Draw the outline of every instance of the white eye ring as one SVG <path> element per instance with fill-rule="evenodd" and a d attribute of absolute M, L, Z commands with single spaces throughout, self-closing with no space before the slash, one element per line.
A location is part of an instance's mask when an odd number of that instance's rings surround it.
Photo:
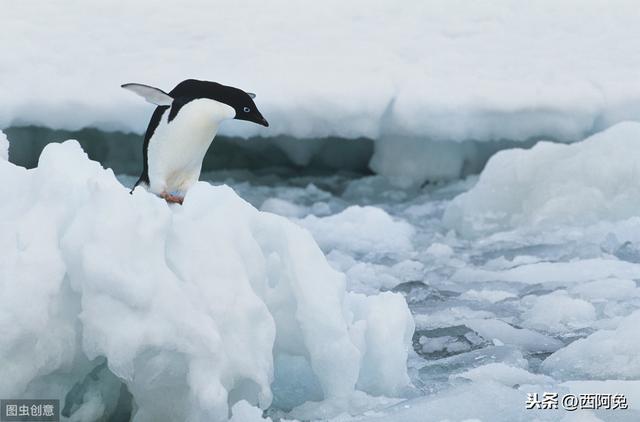
<path fill-rule="evenodd" d="M 243 111 L 247 113 L 250 112 L 250 108 L 248 107 L 244 107 Z"/>

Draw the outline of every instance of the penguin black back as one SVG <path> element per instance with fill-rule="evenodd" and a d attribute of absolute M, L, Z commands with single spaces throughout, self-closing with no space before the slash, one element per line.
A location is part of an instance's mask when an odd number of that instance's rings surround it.
<path fill-rule="evenodd" d="M 142 183 L 149 184 L 148 169 L 148 156 L 147 152 L 148 150 L 149 142 L 159 124 L 164 113 L 170 106 L 158 106 L 154 111 L 151 118 L 145 133 L 143 145 L 143 168 L 142 173 L 140 177 L 137 181 L 132 188 L 130 193 L 133 193 L 134 188 Z"/>

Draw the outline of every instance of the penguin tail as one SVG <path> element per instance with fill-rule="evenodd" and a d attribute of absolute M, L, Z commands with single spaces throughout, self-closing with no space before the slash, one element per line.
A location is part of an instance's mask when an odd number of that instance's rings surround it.
<path fill-rule="evenodd" d="M 130 194 L 133 194 L 134 191 L 137 186 L 142 185 L 147 187 L 148 189 L 148 180 L 142 175 L 133 186 L 130 191 Z"/>

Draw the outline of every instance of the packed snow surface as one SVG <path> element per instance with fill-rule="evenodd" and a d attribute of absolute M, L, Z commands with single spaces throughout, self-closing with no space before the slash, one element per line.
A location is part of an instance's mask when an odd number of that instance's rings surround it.
<path fill-rule="evenodd" d="M 169 206 L 162 200 L 138 188 L 131 196 L 110 171 L 88 159 L 75 140 L 46 146 L 36 169 L 28 170 L 0 160 L 1 195 L 9 199 L 0 208 L 0 340 L 0 397 L 48 396 L 65 397 L 69 406 L 74 385 L 81 385 L 74 412 L 82 420 L 117 407 L 118 396 L 104 386 L 124 382 L 135 400 L 135 421 L 182 420 L 227 421 L 229 407 L 242 400 L 266 410 L 272 404 L 306 417 L 346 411 L 354 399 L 363 400 L 367 393 L 378 396 L 398 396 L 409 383 L 406 362 L 414 324 L 403 296 L 390 292 L 369 296 L 345 292 L 345 276 L 331 268 L 310 234 L 282 217 L 257 211 L 230 188 L 200 183 L 190 190 L 183 206 Z M 294 383 L 303 383 L 307 390 L 301 394 Z"/>
<path fill-rule="evenodd" d="M 378 173 L 410 181 L 458 178 L 469 166 L 476 171 L 477 146 L 464 141 L 526 140 L 548 138 L 571 142 L 625 119 L 639 119 L 640 87 L 636 80 L 640 66 L 639 8 L 634 0 L 593 1 L 479 2 L 434 0 L 405 2 L 399 8 L 396 1 L 326 1 L 322 2 L 189 0 L 161 5 L 151 0 L 124 3 L 119 0 L 93 2 L 24 0 L 8 3 L 2 11 L 0 50 L 4 52 L 4 65 L 0 69 L 0 126 L 33 124 L 72 129 L 93 126 L 109 130 L 144 131 L 152 107 L 118 87 L 125 82 L 147 83 L 168 90 L 181 80 L 191 77 L 217 81 L 257 93 L 257 104 L 270 123 L 269 129 L 246 123 L 225 123 L 222 134 L 247 136 L 342 137 L 367 137 L 377 141 L 371 167 Z M 285 148 L 301 162 L 312 153 L 304 144 Z"/>

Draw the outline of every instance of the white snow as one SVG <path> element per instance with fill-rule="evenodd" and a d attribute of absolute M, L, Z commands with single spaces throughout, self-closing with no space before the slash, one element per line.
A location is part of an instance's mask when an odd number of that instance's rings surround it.
<path fill-rule="evenodd" d="M 288 217 L 299 218 L 304 217 L 306 213 L 305 208 L 283 199 L 275 198 L 269 198 L 265 200 L 260 208 L 261 211 L 269 212 Z"/>
<path fill-rule="evenodd" d="M 521 391 L 494 381 L 482 381 L 478 382 L 468 382 L 459 384 L 450 389 L 436 392 L 426 397 L 420 397 L 401 404 L 390 409 L 382 415 L 376 415 L 354 419 L 359 422 L 422 422 L 467 421 L 503 421 L 558 420 L 557 412 L 551 411 L 533 411 L 525 409 L 526 392 Z"/>
<path fill-rule="evenodd" d="M 453 254 L 452 248 L 448 245 L 440 243 L 433 243 L 427 248 L 426 253 L 433 256 L 437 258 L 445 258 Z"/>
<path fill-rule="evenodd" d="M 166 420 L 205 419 L 260 421 L 267 405 L 266 417 L 305 420 L 357 421 L 522 420 L 560 420 L 566 414 L 523 409 L 527 391 L 571 391 L 568 382 L 620 383 L 594 386 L 599 392 L 619 392 L 635 398 L 637 376 L 636 313 L 639 305 L 640 233 L 637 218 L 576 227 L 562 223 L 530 229 L 523 227 L 473 238 L 462 237 L 442 225 L 442 215 L 455 193 L 469 189 L 469 181 L 403 192 L 390 185 L 381 177 L 297 176 L 289 181 L 272 174 L 247 176 L 248 172 L 220 172 L 206 177 L 234 188 L 199 183 L 187 196 L 184 207 L 171 206 L 139 189 L 132 195 L 96 163 L 87 160 L 74 142 L 47 146 L 38 168 L 29 171 L 1 161 L 0 177 L 9 181 L 0 190 L 9 198 L 0 211 L 0 275 L 0 358 L 3 362 L 0 395 L 64 398 L 80 382 L 70 420 L 77 420 L 115 411 L 121 381 L 126 383 L 138 407 L 135 420 Z M 328 254 L 326 260 L 307 232 L 298 226 L 312 221 L 311 233 Z M 618 414 L 624 422 L 638 420 L 638 409 Z M 405 293 L 414 313 L 412 319 L 403 298 L 387 289 Z M 238 194 L 266 211 L 260 212 L 238 198 Z M 406 353 L 412 340 L 417 353 Z M 270 213 L 288 214 L 291 222 Z M 413 340 L 413 319 L 419 331 Z M 94 380 L 90 374 L 105 365 Z"/>
<path fill-rule="evenodd" d="M 487 4 L 462 2 L 407 2 L 400 9 L 394 1 L 309 2 L 293 5 L 286 0 L 228 2 L 196 0 L 158 6 L 156 1 L 144 0 L 123 6 L 116 0 L 92 4 L 65 0 L 13 2 L 3 9 L 0 48 L 5 54 L 5 64 L 0 71 L 0 127 L 18 124 L 35 124 L 72 129 L 89 126 L 143 132 L 152 108 L 118 86 L 131 81 L 151 84 L 167 90 L 186 77 L 214 80 L 258 93 L 256 102 L 272 125 L 267 129 L 239 121 L 223 125 L 222 133 L 245 136 L 286 134 L 296 137 L 369 137 L 377 141 L 371 166 L 378 172 L 405 180 L 457 177 L 467 165 L 477 165 L 475 146 L 461 141 L 526 140 L 545 137 L 571 142 L 625 119 L 637 119 L 640 106 L 637 7 L 634 0 L 566 2 L 547 0 L 515 6 L 507 0 Z M 308 157 L 308 148 L 285 147 L 292 157 Z"/>
<path fill-rule="evenodd" d="M 596 416 L 592 411 L 588 410 L 579 410 L 574 412 L 569 413 L 569 412 L 560 419 L 560 422 L 605 422 Z M 590 392 L 583 394 L 592 394 Z"/>
<path fill-rule="evenodd" d="M 557 350 L 562 347 L 562 343 L 558 340 L 554 338 L 526 328 L 517 328 L 501 320 L 487 318 L 485 319 L 472 319 L 465 321 L 465 324 L 483 337 L 492 340 L 497 340 L 502 343 L 506 344 L 515 345 L 527 351 L 540 352 L 551 352 Z"/>
<path fill-rule="evenodd" d="M 613 394 L 622 394 L 620 392 L 624 392 L 629 408 L 637 411 L 640 410 L 640 381 L 636 380 L 576 380 L 562 383 L 561 386 L 568 388 L 571 393 L 576 394 L 611 394 L 611 392 L 617 392 Z"/>
<path fill-rule="evenodd" d="M 9 143 L 5 134 L 0 130 L 0 159 L 3 160 L 8 160 L 9 154 Z"/>
<path fill-rule="evenodd" d="M 582 299 L 570 297 L 566 291 L 556 291 L 550 294 L 539 296 L 528 296 L 522 299 L 522 303 L 526 306 L 531 306 L 522 314 L 523 323 L 526 327 L 553 333 L 558 333 L 569 332 L 574 330 L 591 326 L 596 319 L 596 311 L 594 306 L 590 303 Z"/>
<path fill-rule="evenodd" d="M 632 115 L 640 94 L 635 75 L 638 65 L 634 1 L 618 1 L 615 8 L 598 2 L 562 3 L 547 1 L 515 8 L 506 0 L 487 5 L 458 3 L 448 4 L 412 2 L 399 9 L 394 2 L 312 3 L 294 6 L 283 0 L 266 4 L 250 1 L 233 4 L 195 0 L 159 8 L 150 0 L 128 5 L 124 14 L 115 0 L 93 5 L 57 0 L 44 5 L 34 1 L 18 2 L 3 10 L 3 31 L 12 37 L 2 37 L 2 51 L 12 51 L 0 78 L 3 95 L 1 126 L 14 121 L 72 127 L 91 125 L 144 129 L 142 117 L 149 109 L 118 87 L 126 81 L 147 82 L 167 89 L 186 76 L 203 77 L 237 85 L 254 92 L 275 127 L 271 132 L 305 136 L 369 136 L 375 138 L 397 126 L 405 133 L 439 139 L 525 139 L 533 135 L 579 136 L 592 127 Z M 229 130 L 248 134 L 257 132 L 255 127 L 248 125 Z M 74 58 L 88 57 L 89 52 L 95 53 L 80 68 Z M 41 66 L 27 66 L 36 57 Z M 202 49 L 202 54 L 193 55 L 193 48 Z"/>
<path fill-rule="evenodd" d="M 462 306 L 452 306 L 445 309 L 436 311 L 432 313 L 424 313 L 415 316 L 416 328 L 421 329 L 431 329 L 445 327 L 453 325 L 465 324 L 469 321 L 477 319 L 478 320 L 490 318 L 494 316 L 493 313 L 486 311 L 478 311 Z"/>
<path fill-rule="evenodd" d="M 579 283 L 610 278 L 633 278 L 640 274 L 640 264 L 607 258 L 591 258 L 587 259 L 578 259 L 568 262 L 541 262 L 521 265 L 516 267 L 500 271 L 469 267 L 460 269 L 453 275 L 453 279 L 460 282 L 475 282 L 479 283 L 493 281 L 507 281 L 530 284 L 545 283 Z"/>
<path fill-rule="evenodd" d="M 444 218 L 445 224 L 465 235 L 475 235 L 524 227 L 542 228 L 563 225 L 585 226 L 602 221 L 618 221 L 637 216 L 638 200 L 640 191 L 640 123 L 625 122 L 590 137 L 581 142 L 569 145 L 546 142 L 540 142 L 530 150 L 512 149 L 499 152 L 491 158 L 474 188 L 458 197 L 448 206 Z"/>
<path fill-rule="evenodd" d="M 634 281 L 627 279 L 608 278 L 606 279 L 578 284 L 571 287 L 571 292 L 594 303 L 599 302 L 606 302 L 612 300 L 628 299 L 640 296 L 640 291 Z"/>
<path fill-rule="evenodd" d="M 474 300 L 487 301 L 493 303 L 499 302 L 508 299 L 516 298 L 517 296 L 514 294 L 506 291 L 496 290 L 476 290 L 472 289 L 466 291 L 461 294 L 460 298 L 463 299 Z"/>
<path fill-rule="evenodd" d="M 640 338 L 637 333 L 640 322 L 640 311 L 636 311 L 621 321 L 615 330 L 601 330 L 585 338 L 577 340 L 564 348 L 556 352 L 544 361 L 543 366 L 544 371 L 555 377 L 567 379 L 581 379 L 604 380 L 610 379 L 629 380 L 638 379 L 640 375 Z"/>
<path fill-rule="evenodd" d="M 534 374 L 522 368 L 516 367 L 502 363 L 490 363 L 463 372 L 452 376 L 454 378 L 463 378 L 475 381 L 494 381 L 509 387 L 522 384 L 553 384 L 553 378 L 540 374 Z"/>
<path fill-rule="evenodd" d="M 328 250 L 334 249 L 346 251 L 353 253 L 392 254 L 406 253 L 412 250 L 412 238 L 414 231 L 411 225 L 403 221 L 398 221 L 394 219 L 386 212 L 380 208 L 368 206 L 351 206 L 340 213 L 325 217 L 318 217 L 311 215 L 297 221 L 300 225 L 308 229 L 322 248 Z"/>
<path fill-rule="evenodd" d="M 423 276 L 424 269 L 424 265 L 418 261 L 408 260 L 404 260 L 391 266 L 359 261 L 349 254 L 333 249 L 327 256 L 329 263 L 336 269 L 346 274 L 348 290 L 365 293 L 371 293 L 384 289 L 389 290 L 404 282 L 408 282 L 419 279 Z"/>
<path fill-rule="evenodd" d="M 568 220 L 559 212 L 544 223 L 503 224 L 487 230 L 475 228 L 466 234 L 443 224 L 443 213 L 459 202 L 452 195 L 471 189 L 473 193 L 474 178 L 455 183 L 402 190 L 394 188 L 380 176 L 345 179 L 334 175 L 311 180 L 324 193 L 321 200 L 326 206 L 319 215 L 310 207 L 320 196 L 318 192 L 303 194 L 299 187 L 309 183 L 308 179 L 294 180 L 287 195 L 281 186 L 261 189 L 254 202 L 261 205 L 270 196 L 285 199 L 299 207 L 302 219 L 331 221 L 349 207 L 378 208 L 387 221 L 411 225 L 411 248 L 373 253 L 377 243 L 357 248 L 349 244 L 353 238 L 375 239 L 382 224 L 341 225 L 342 219 L 311 230 L 320 241 L 330 231 L 333 241 L 321 243 L 333 267 L 348 274 L 348 289 L 371 293 L 378 289 L 394 289 L 407 295 L 418 332 L 413 340 L 416 353 L 409 357 L 409 374 L 420 395 L 387 408 L 378 408 L 360 415 L 344 414 L 331 422 L 376 421 L 395 422 L 479 419 L 494 421 L 532 420 L 562 421 L 567 411 L 526 411 L 524 404 L 528 392 L 557 391 L 563 395 L 573 390 L 567 381 L 584 384 L 580 392 L 622 393 L 633 399 L 638 388 L 632 384 L 637 377 L 637 311 L 640 304 L 640 221 L 636 211 L 628 210 L 627 216 L 581 220 L 582 210 L 571 208 L 577 219 Z M 607 203 L 615 191 L 632 194 L 636 186 L 634 164 L 627 160 L 608 159 L 597 161 L 597 173 L 614 181 L 600 186 L 584 176 L 591 170 L 577 171 L 569 166 L 565 177 L 555 177 L 545 185 L 552 192 L 556 184 L 575 187 L 576 191 L 594 185 L 607 192 L 589 206 L 613 213 L 623 202 Z M 525 174 L 559 158 L 581 153 L 584 143 L 571 146 L 568 154 L 562 145 L 544 161 L 518 165 Z M 609 411 L 581 412 L 576 420 L 609 420 Z M 616 420 L 637 421 L 640 413 L 634 408 L 616 413 Z M 534 179 L 523 179 L 529 181 L 516 193 L 526 197 L 532 189 L 546 192 Z M 615 157 L 624 155 L 634 144 L 614 145 Z M 273 210 L 287 215 L 292 208 L 277 203 Z M 631 126 L 624 124 L 609 131 L 613 133 Z M 468 214 L 473 216 L 475 203 L 469 203 Z M 493 195 L 492 186 L 487 186 L 487 195 Z M 595 379 L 604 384 L 591 386 Z M 541 211 L 532 208 L 532 217 Z M 593 155 L 604 155 L 599 149 Z"/>
<path fill-rule="evenodd" d="M 295 387 L 291 382 L 309 375 L 319 389 L 301 400 L 313 409 L 344 412 L 355 394 L 398 395 L 408 383 L 406 360 L 414 323 L 403 298 L 396 293 L 368 296 L 345 293 L 345 276 L 331 268 L 309 233 L 281 217 L 258 211 L 238 197 L 230 187 L 199 183 L 190 190 L 183 206 L 169 206 L 162 200 L 138 188 L 133 195 L 97 163 L 89 160 L 74 140 L 59 144 L 47 145 L 36 169 L 28 170 L 0 160 L 0 178 L 5 181 L 0 188 L 1 196 L 13 198 L 0 207 L 0 352 L 4 372 L 0 380 L 0 397 L 15 397 L 46 392 L 62 397 L 97 364 L 95 359 L 106 356 L 109 370 L 127 384 L 137 406 L 135 420 L 227 420 L 229 407 L 243 399 L 263 409 L 273 403 L 272 383 L 278 383 L 280 391 Z M 88 387 L 85 404 L 79 409 L 89 415 L 114 405 L 107 393 Z M 273 376 L 283 372 L 275 365 L 295 369 L 286 380 Z M 242 404 L 235 413 L 247 412 Z M 310 400 L 323 400 L 311 407 Z"/>
<path fill-rule="evenodd" d="M 234 405 L 231 412 L 232 416 L 229 422 L 272 422 L 272 419 L 270 417 L 264 418 L 262 416 L 262 412 L 260 409 L 253 406 L 248 402 L 246 400 L 242 400 Z"/>
<path fill-rule="evenodd" d="M 339 172 L 326 176 L 281 169 L 273 173 L 216 172 L 203 176 L 222 186 L 199 183 L 188 193 L 184 206 L 172 206 L 139 189 L 131 196 L 108 170 L 87 159 L 75 142 L 47 146 L 36 169 L 27 170 L 8 163 L 8 142 L 0 131 L 0 331 L 0 397 L 55 397 L 70 405 L 68 420 L 94 420 L 115 411 L 122 382 L 134 396 L 135 421 L 175 420 L 253 422 L 290 419 L 372 422 L 609 420 L 609 412 L 526 411 L 527 392 L 625 393 L 632 409 L 611 416 L 624 422 L 640 420 L 640 287 L 640 122 L 640 38 L 638 5 L 634 0 L 513 2 L 411 1 L 401 6 L 392 1 L 313 2 L 188 0 L 173 4 L 149 0 L 88 2 L 26 0 L 3 5 L 0 42 L 0 128 L 31 124 L 70 129 L 89 127 L 142 133 L 153 108 L 118 86 L 125 82 L 147 83 L 167 90 L 186 77 L 214 80 L 256 92 L 256 102 L 271 125 L 268 129 L 235 120 L 221 125 L 221 135 L 258 138 L 230 141 L 232 146 L 284 153 L 300 167 L 318 160 L 362 171 L 366 162 L 377 175 L 362 177 Z M 421 186 L 425 180 L 454 180 L 480 171 L 493 152 L 515 146 L 494 156 L 479 177 Z M 130 153 L 125 148 L 110 154 L 115 161 Z"/>

